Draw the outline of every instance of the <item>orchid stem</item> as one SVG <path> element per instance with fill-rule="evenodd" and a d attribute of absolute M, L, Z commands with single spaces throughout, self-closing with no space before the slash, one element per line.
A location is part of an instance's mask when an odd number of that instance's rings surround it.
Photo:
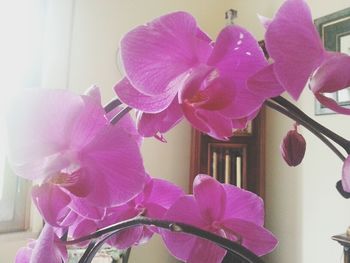
<path fill-rule="evenodd" d="M 121 105 L 123 103 L 117 98 L 114 99 L 107 103 L 104 107 L 105 112 L 108 113 L 115 109 L 117 107 Z"/>
<path fill-rule="evenodd" d="M 274 101 L 291 112 L 298 116 L 311 126 L 313 127 L 325 136 L 327 137 L 336 143 L 340 146 L 349 154 L 350 154 L 350 141 L 337 134 L 319 123 L 310 117 L 297 107 L 289 101 L 281 96 L 279 96 L 271 99 L 274 100 Z"/>
<path fill-rule="evenodd" d="M 311 125 L 303 119 L 298 115 L 294 114 L 294 113 L 289 111 L 280 105 L 271 101 L 266 101 L 265 104 L 266 105 L 271 108 L 292 119 L 303 126 L 316 136 L 327 146 L 344 162 L 345 158 L 341 152 L 321 133 L 313 126 Z"/>
<path fill-rule="evenodd" d="M 127 107 L 124 108 L 113 117 L 110 122 L 112 125 L 116 124 L 119 120 L 131 110 L 132 110 L 132 108 L 127 106 Z"/>
<path fill-rule="evenodd" d="M 130 257 L 131 251 L 131 247 L 129 247 L 126 251 L 122 258 L 123 262 L 121 263 L 128 263 Z"/>
<path fill-rule="evenodd" d="M 265 262 L 253 253 L 238 243 L 232 241 L 212 233 L 193 226 L 187 224 L 161 220 L 152 219 L 145 217 L 140 216 L 138 217 L 121 222 L 115 224 L 99 230 L 93 233 L 83 237 L 77 239 L 64 242 L 65 245 L 73 245 L 82 242 L 103 237 L 107 234 L 109 236 L 122 230 L 133 227 L 143 225 L 150 225 L 169 230 L 173 232 L 186 233 L 194 235 L 205 239 L 213 242 L 246 262 L 251 263 L 263 263 Z"/>

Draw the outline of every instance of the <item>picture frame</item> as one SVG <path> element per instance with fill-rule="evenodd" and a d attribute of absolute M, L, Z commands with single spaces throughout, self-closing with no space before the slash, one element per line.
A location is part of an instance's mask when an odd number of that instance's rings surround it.
<path fill-rule="evenodd" d="M 350 8 L 347 8 L 336 12 L 319 18 L 314 21 L 319 33 L 324 46 L 329 51 L 333 51 L 345 53 L 350 55 Z M 350 108 L 350 87 L 331 94 L 325 94 L 334 99 L 340 105 L 345 107 Z M 315 99 L 315 115 L 334 114 L 335 112 L 327 108 L 320 103 Z"/>

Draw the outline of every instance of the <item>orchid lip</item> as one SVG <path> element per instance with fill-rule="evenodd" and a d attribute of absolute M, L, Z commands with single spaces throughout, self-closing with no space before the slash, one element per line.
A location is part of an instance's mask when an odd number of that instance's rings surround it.
<path fill-rule="evenodd" d="M 201 105 L 206 103 L 209 99 L 209 98 L 204 92 L 198 91 L 193 97 L 189 99 L 186 99 L 184 102 L 192 106 L 193 107 L 197 107 Z"/>
<path fill-rule="evenodd" d="M 79 174 L 78 172 L 68 173 L 61 172 L 54 176 L 49 179 L 49 182 L 55 185 L 65 186 L 69 186 L 74 185 L 78 182 L 79 178 Z"/>

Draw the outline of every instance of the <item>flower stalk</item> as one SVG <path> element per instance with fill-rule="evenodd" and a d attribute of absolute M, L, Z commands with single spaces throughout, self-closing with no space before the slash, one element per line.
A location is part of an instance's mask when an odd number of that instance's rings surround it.
<path fill-rule="evenodd" d="M 281 96 L 278 96 L 271 99 L 295 115 L 299 117 L 299 119 L 303 120 L 304 124 L 302 124 L 303 126 L 307 125 L 314 128 L 316 130 L 336 143 L 340 146 L 349 154 L 350 154 L 350 141 L 339 135 L 321 124 L 310 117 L 301 110 L 299 108 L 289 101 Z"/>
<path fill-rule="evenodd" d="M 264 261 L 253 253 L 241 245 L 237 243 L 212 233 L 190 225 L 182 223 L 163 220 L 153 219 L 141 216 L 139 216 L 134 218 L 120 222 L 99 230 L 91 234 L 73 240 L 65 241 L 65 245 L 74 245 L 85 241 L 92 240 L 85 253 L 83 256 L 83 261 L 79 261 L 79 263 L 89 263 L 91 259 L 90 252 L 94 256 L 98 250 L 107 239 L 121 231 L 132 227 L 141 226 L 154 226 L 174 232 L 191 234 L 213 242 L 214 243 L 248 263 L 263 263 Z M 96 240 L 102 238 L 99 242 Z"/>
<path fill-rule="evenodd" d="M 297 122 L 301 125 L 305 127 L 307 129 L 317 137 L 332 151 L 343 161 L 345 160 L 345 156 L 339 151 L 329 139 L 324 135 L 311 123 L 306 121 L 303 117 L 304 115 L 307 116 L 305 113 L 301 116 L 301 115 L 289 110 L 273 101 L 269 100 L 267 100 L 264 104 L 274 110 L 275 110 L 284 115 Z M 319 125 L 323 127 L 320 123 Z"/>

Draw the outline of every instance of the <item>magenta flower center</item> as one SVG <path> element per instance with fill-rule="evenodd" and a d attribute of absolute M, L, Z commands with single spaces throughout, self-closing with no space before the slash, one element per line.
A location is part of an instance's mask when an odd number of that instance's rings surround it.
<path fill-rule="evenodd" d="M 56 185 L 64 186 L 68 186 L 73 185 L 77 183 L 79 179 L 79 174 L 78 172 L 68 173 L 61 172 L 59 173 L 51 178 L 50 178 L 49 182 Z"/>
<path fill-rule="evenodd" d="M 192 98 L 186 100 L 187 103 L 190 104 L 195 105 L 193 104 L 198 104 L 204 102 L 208 100 L 208 95 L 203 92 L 205 91 L 199 91 L 193 95 L 195 96 L 190 97 Z"/>

